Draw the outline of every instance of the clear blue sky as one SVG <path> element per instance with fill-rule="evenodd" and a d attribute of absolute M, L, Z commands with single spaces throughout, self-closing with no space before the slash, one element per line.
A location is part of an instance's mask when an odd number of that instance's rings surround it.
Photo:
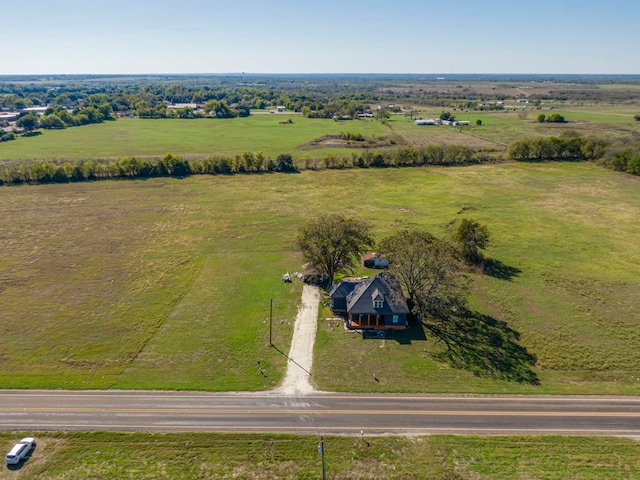
<path fill-rule="evenodd" d="M 27 3 L 14 0 L 0 0 L 0 74 L 125 73 L 326 73 L 635 73 L 640 74 L 640 0 L 495 0 L 175 0 L 31 0 Z"/>

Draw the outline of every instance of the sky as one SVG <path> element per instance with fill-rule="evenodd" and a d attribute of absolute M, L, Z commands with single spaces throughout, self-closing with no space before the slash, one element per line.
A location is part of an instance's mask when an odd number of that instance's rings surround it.
<path fill-rule="evenodd" d="M 0 0 L 0 75 L 29 74 L 252 73 L 539 73 L 640 74 L 640 1 L 636 0 L 472 0 L 173 0 L 31 0 L 27 2 Z"/>

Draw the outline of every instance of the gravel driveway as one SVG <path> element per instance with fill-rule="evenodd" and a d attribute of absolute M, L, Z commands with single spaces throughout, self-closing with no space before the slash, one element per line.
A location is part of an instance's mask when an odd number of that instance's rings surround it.
<path fill-rule="evenodd" d="M 296 319 L 287 368 L 286 376 L 281 386 L 273 392 L 288 395 L 300 395 L 312 393 L 314 390 L 309 381 L 313 357 L 313 350 L 317 327 L 318 311 L 320 299 L 320 289 L 314 286 L 304 285 L 302 293 L 302 303 L 298 310 Z"/>

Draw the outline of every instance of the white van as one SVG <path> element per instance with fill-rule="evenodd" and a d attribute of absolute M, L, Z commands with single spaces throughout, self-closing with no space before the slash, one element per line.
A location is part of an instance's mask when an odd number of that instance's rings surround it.
<path fill-rule="evenodd" d="M 14 445 L 10 452 L 6 455 L 5 460 L 6 464 L 17 464 L 21 462 L 24 458 L 36 445 L 35 438 L 28 437 L 21 440 L 21 441 Z"/>

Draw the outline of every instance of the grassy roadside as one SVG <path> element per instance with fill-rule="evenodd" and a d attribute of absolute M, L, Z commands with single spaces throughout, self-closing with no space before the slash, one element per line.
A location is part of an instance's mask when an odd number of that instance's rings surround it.
<path fill-rule="evenodd" d="M 622 479 L 637 478 L 640 474 L 640 443 L 630 439 L 603 437 L 520 436 L 492 437 L 434 435 L 426 437 L 324 437 L 327 478 L 347 479 L 433 479 L 531 479 Z M 132 434 L 97 432 L 62 432 L 37 434 L 38 447 L 30 459 L 18 471 L 3 467 L 2 478 L 59 480 L 75 478 L 112 479 L 138 478 L 143 479 L 177 478 L 186 479 L 312 479 L 321 477 L 321 459 L 317 451 L 319 438 L 315 436 L 220 434 L 195 433 L 185 434 Z M 14 440 L 27 434 L 0 432 L 0 445 L 8 449 Z"/>

